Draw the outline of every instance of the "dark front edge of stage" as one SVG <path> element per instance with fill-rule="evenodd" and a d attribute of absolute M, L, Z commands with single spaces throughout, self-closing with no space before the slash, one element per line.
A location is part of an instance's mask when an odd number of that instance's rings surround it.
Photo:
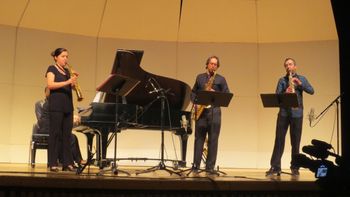
<path fill-rule="evenodd" d="M 315 182 L 311 181 L 282 181 L 260 180 L 249 180 L 239 179 L 232 181 L 232 178 L 226 180 L 222 178 L 219 180 L 215 180 L 215 177 L 205 176 L 200 177 L 180 178 L 175 176 L 170 178 L 128 177 L 130 176 L 106 176 L 102 177 L 82 175 L 77 176 L 65 175 L 53 175 L 50 173 L 46 176 L 37 176 L 33 175 L 23 176 L 0 176 L 0 188 L 21 188 L 28 190 L 39 191 L 43 189 L 66 190 L 75 190 L 82 191 L 87 190 L 102 191 L 100 192 L 111 190 L 122 190 L 127 191 L 131 190 L 144 191 L 170 191 L 168 190 L 181 192 L 190 191 L 217 191 L 225 192 L 230 191 L 236 191 L 265 192 L 269 191 L 288 192 L 298 192 L 302 191 L 309 192 L 319 192 L 319 188 Z"/>

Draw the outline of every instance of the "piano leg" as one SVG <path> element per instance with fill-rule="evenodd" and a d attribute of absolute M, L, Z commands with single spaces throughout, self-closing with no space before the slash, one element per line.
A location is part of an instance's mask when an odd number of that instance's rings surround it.
<path fill-rule="evenodd" d="M 77 174 L 81 174 L 84 170 L 86 167 L 91 165 L 93 159 L 94 153 L 92 153 L 92 149 L 93 137 L 96 136 L 96 159 L 97 161 L 101 161 L 101 146 L 100 147 L 101 141 L 101 133 L 99 130 L 95 129 L 87 129 L 79 132 L 82 132 L 86 135 L 87 139 L 87 140 L 88 156 L 87 163 L 81 167 L 78 168 L 77 173 Z M 101 162 L 99 163 L 101 166 Z"/>
<path fill-rule="evenodd" d="M 186 167 L 186 157 L 187 147 L 188 135 L 186 134 L 182 135 L 179 135 L 180 140 L 181 156 L 181 162 L 180 160 L 178 164 L 179 166 L 180 167 Z"/>
<path fill-rule="evenodd" d="M 112 135 L 109 139 L 108 136 L 110 132 L 109 129 L 102 129 L 101 132 L 102 130 L 101 143 L 101 160 L 102 164 L 101 167 L 103 168 L 108 166 L 109 165 L 107 159 L 107 148 L 112 140 L 113 139 Z M 113 136 L 113 133 L 112 134 Z"/>
<path fill-rule="evenodd" d="M 94 157 L 94 153 L 92 151 L 93 143 L 93 139 L 96 135 L 96 161 L 100 167 L 101 165 L 102 159 L 101 159 L 103 154 L 101 144 L 101 135 L 100 131 L 94 129 L 88 132 L 84 133 L 86 135 L 87 139 L 87 157 L 91 159 L 90 160 L 89 162 L 92 162 L 92 158 Z"/>
<path fill-rule="evenodd" d="M 86 133 L 85 135 L 87 139 L 87 157 L 88 157 L 93 154 L 92 151 L 92 147 L 93 139 L 94 135 L 90 133 Z"/>

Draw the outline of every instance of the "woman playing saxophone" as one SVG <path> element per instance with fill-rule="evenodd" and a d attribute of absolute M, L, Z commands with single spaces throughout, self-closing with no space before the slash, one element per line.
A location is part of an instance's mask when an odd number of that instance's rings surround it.
<path fill-rule="evenodd" d="M 59 154 L 61 157 L 61 162 L 63 166 L 63 170 L 75 171 L 73 162 L 71 146 L 70 144 L 71 140 L 73 121 L 73 112 L 72 89 L 76 83 L 78 75 L 76 74 L 70 74 L 69 70 L 65 67 L 68 60 L 68 51 L 64 48 L 58 48 L 51 53 L 55 63 L 49 66 L 46 72 L 47 87 L 49 88 L 50 92 L 48 99 L 49 120 L 50 122 L 49 126 L 48 151 L 48 164 L 50 168 L 50 171 L 59 172 L 58 165 Z"/>

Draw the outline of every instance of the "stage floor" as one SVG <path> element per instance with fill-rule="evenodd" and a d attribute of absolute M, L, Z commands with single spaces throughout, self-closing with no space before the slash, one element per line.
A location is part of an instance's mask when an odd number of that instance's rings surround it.
<path fill-rule="evenodd" d="M 49 172 L 45 164 L 38 164 L 33 168 L 27 164 L 0 163 L 0 187 L 48 188 L 89 189 L 127 190 L 171 190 L 206 191 L 211 190 L 215 191 L 219 190 L 224 191 L 303 191 L 317 192 L 320 189 L 315 182 L 314 174 L 308 170 L 300 169 L 300 176 L 296 177 L 286 173 L 282 173 L 281 176 L 264 177 L 266 169 L 219 169 L 227 174 L 218 176 L 214 175 L 208 175 L 204 172 L 199 174 L 192 173 L 187 176 L 188 171 L 182 173 L 183 175 L 170 174 L 164 170 L 158 170 L 154 172 L 135 175 L 135 172 L 149 168 L 149 166 L 119 166 L 118 169 L 128 172 L 130 175 L 120 173 L 116 175 L 110 172 L 110 167 L 101 172 L 96 166 L 91 166 L 90 169 L 86 168 L 82 173 L 78 175 L 72 172 L 58 171 L 60 172 Z"/>

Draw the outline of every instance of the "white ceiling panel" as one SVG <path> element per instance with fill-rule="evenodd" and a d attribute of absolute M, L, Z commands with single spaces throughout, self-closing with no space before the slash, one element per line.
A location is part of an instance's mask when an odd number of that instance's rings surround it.
<path fill-rule="evenodd" d="M 74 34 L 89 36 L 97 36 L 103 10 L 105 4 L 105 0 L 61 0 L 57 1 L 53 0 L 31 0 L 22 20 L 20 24 L 21 27 L 28 28 L 40 29 L 50 31 Z"/>
<path fill-rule="evenodd" d="M 187 42 L 257 42 L 256 19 L 256 4 L 255 0 L 188 0 L 184 0 L 184 4 L 180 35 L 180 40 Z"/>
<path fill-rule="evenodd" d="M 28 0 L 0 0 L 0 24 L 5 25 L 13 26 L 17 26 L 24 11 L 27 4 Z"/>
<path fill-rule="evenodd" d="M 58 1 L 52 0 L 0 0 L 0 25 L 18 26 L 22 28 L 32 28 L 47 31 L 51 31 L 95 37 L 141 40 L 193 42 L 216 42 L 253 43 L 285 42 L 331 40 L 337 40 L 337 35 L 330 0 L 214 0 L 183 0 L 180 30 L 178 26 L 181 0 L 62 0 Z"/>
<path fill-rule="evenodd" d="M 258 0 L 258 26 L 259 42 L 286 42 L 301 41 L 324 40 L 337 40 L 337 34 L 330 0 Z"/>
<path fill-rule="evenodd" d="M 121 0 L 114 0 L 112 1 L 108 1 L 101 28 L 100 36 L 103 37 L 122 38 L 127 39 L 152 40 L 171 41 L 176 40 L 179 14 L 180 10 L 180 0 L 127 0 L 129 1 Z"/>

